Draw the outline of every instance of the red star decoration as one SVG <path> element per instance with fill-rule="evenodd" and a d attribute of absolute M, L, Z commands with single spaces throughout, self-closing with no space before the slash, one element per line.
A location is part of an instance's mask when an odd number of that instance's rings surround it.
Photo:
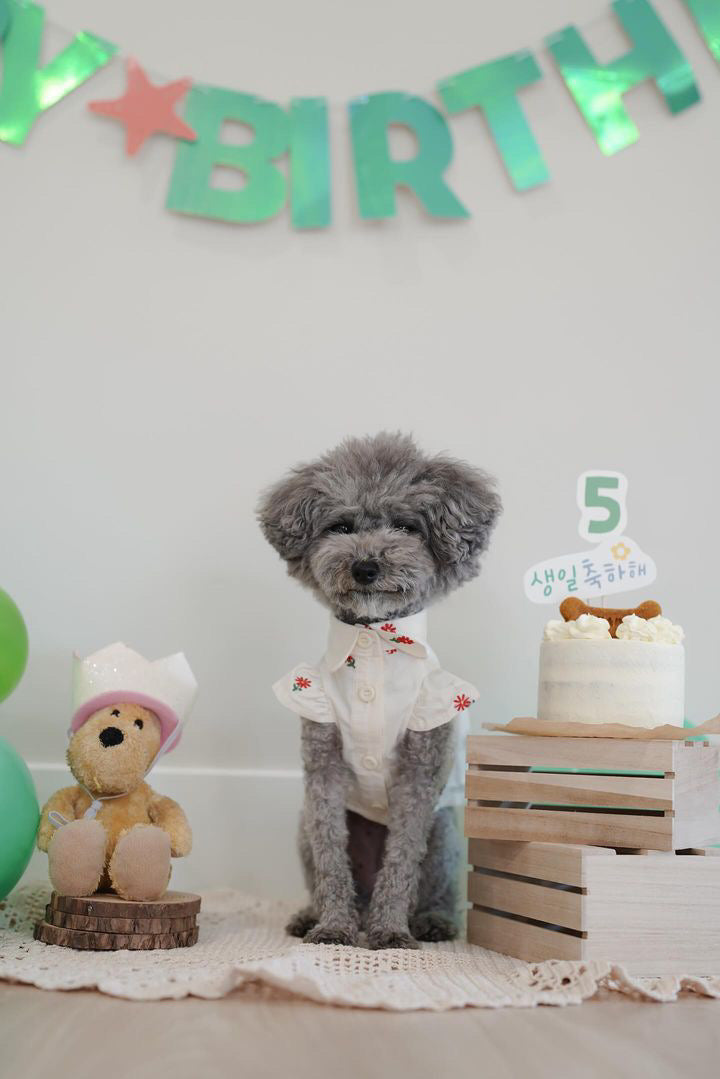
<path fill-rule="evenodd" d="M 192 84 L 191 79 L 181 79 L 162 86 L 156 86 L 150 82 L 139 63 L 131 58 L 127 62 L 127 87 L 124 95 L 113 100 L 91 102 L 88 107 L 91 111 L 114 118 L 126 126 L 126 155 L 134 155 L 150 135 L 162 133 L 193 141 L 197 138 L 196 133 L 174 113 L 174 106 Z"/>

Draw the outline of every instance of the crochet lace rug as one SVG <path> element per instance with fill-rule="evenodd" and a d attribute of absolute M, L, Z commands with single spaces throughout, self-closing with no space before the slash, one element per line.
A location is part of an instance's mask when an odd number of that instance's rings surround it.
<path fill-rule="evenodd" d="M 288 904 L 251 898 L 230 890 L 210 892 L 203 896 L 199 943 L 188 949 L 146 952 L 79 952 L 34 941 L 32 931 L 50 897 L 46 886 L 30 886 L 19 889 L 0 905 L 0 979 L 30 984 L 46 989 L 96 989 L 111 995 L 140 1001 L 188 997 L 219 998 L 235 990 L 255 993 L 261 984 L 273 992 L 288 993 L 322 1003 L 399 1011 L 423 1010 L 442 1011 L 459 1007 L 517 1007 L 578 1004 L 605 988 L 640 999 L 662 1002 L 675 1001 L 683 991 L 720 999 L 720 977 L 636 979 L 610 963 L 551 961 L 531 965 L 463 942 L 424 945 L 420 951 L 391 950 L 376 952 L 360 948 L 308 945 L 287 936 L 282 929 L 292 908 Z"/>

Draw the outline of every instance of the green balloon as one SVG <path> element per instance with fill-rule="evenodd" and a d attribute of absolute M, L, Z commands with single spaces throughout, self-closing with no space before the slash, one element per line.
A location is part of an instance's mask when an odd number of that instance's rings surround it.
<path fill-rule="evenodd" d="M 15 689 L 23 674 L 28 656 L 28 639 L 26 627 L 20 611 L 10 596 L 0 588 L 0 701 L 4 700 Z"/>
<path fill-rule="evenodd" d="M 7 741 L 0 737 L 0 900 L 9 894 L 24 873 L 33 851 L 40 813 L 32 777 L 24 761 Z"/>

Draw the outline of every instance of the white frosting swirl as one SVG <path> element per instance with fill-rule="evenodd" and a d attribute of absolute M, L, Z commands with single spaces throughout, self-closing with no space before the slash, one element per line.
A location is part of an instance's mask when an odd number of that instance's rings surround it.
<path fill-rule="evenodd" d="M 661 615 L 656 616 L 650 619 L 644 619 L 634 614 L 625 616 L 616 631 L 616 638 L 623 640 L 632 640 L 650 643 L 659 643 L 680 645 L 684 638 L 684 632 L 682 628 Z"/>
<path fill-rule="evenodd" d="M 547 623 L 544 633 L 544 641 L 556 641 L 576 639 L 605 639 L 611 637 L 609 624 L 608 620 L 589 614 L 582 614 L 575 620 L 568 621 L 558 620 L 552 620 Z"/>

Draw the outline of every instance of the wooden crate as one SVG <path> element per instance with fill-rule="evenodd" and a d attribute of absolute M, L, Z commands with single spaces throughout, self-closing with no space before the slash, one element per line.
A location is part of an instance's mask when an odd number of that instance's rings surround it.
<path fill-rule="evenodd" d="M 465 831 L 468 837 L 530 842 L 571 843 L 611 847 L 668 851 L 706 846 L 720 840 L 720 752 L 705 742 L 638 741 L 614 739 L 490 735 L 468 737 Z M 570 775 L 552 769 L 575 770 Z"/>
<path fill-rule="evenodd" d="M 720 849 L 696 850 L 677 853 L 624 854 L 598 847 L 472 839 L 469 845 L 470 870 L 468 885 L 468 938 L 470 942 L 534 963 L 549 959 L 608 960 L 638 975 L 687 974 L 720 975 L 720 856 Z"/>

